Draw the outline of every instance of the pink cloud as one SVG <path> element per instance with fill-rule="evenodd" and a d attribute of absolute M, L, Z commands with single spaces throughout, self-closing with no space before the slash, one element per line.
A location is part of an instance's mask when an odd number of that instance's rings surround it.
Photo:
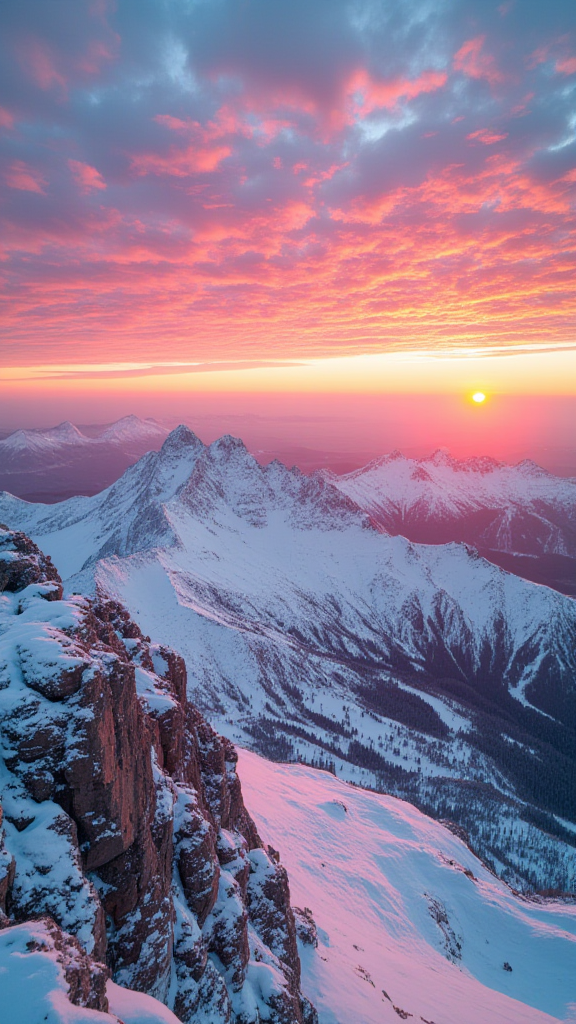
<path fill-rule="evenodd" d="M 47 184 L 41 173 L 28 165 L 23 161 L 14 161 L 9 167 L 5 173 L 5 183 L 9 188 L 41 194 L 45 195 L 45 190 L 44 186 Z"/>
<path fill-rule="evenodd" d="M 303 183 L 305 187 L 313 187 L 317 184 L 321 183 L 332 178 L 336 172 L 349 166 L 349 160 L 343 163 L 331 165 L 328 169 L 318 172 L 305 180 Z"/>
<path fill-rule="evenodd" d="M 570 38 L 567 34 L 546 43 L 532 52 L 526 62 L 526 66 L 530 69 L 533 69 L 539 65 L 554 60 L 554 71 L 559 74 L 570 75 L 576 73 L 576 56 L 572 56 L 567 52 L 570 46 Z"/>
<path fill-rule="evenodd" d="M 92 75 L 96 75 L 100 72 L 102 65 L 115 59 L 117 55 L 120 38 L 114 33 L 109 43 L 99 40 L 92 40 L 89 44 L 86 52 L 75 61 L 75 65 L 77 69 L 85 74 Z"/>
<path fill-rule="evenodd" d="M 511 114 L 515 116 L 525 115 L 530 112 L 528 108 L 528 103 L 534 98 L 535 94 L 534 92 L 529 92 L 521 101 L 520 103 L 515 105 L 511 110 Z"/>
<path fill-rule="evenodd" d="M 500 84 L 505 81 L 506 76 L 498 69 L 495 59 L 492 55 L 483 51 L 486 35 L 481 35 L 465 42 L 454 56 L 454 68 L 475 79 L 485 79 L 492 85 Z"/>
<path fill-rule="evenodd" d="M 0 107 L 0 127 L 8 128 L 12 128 L 14 124 L 14 116 L 6 108 Z"/>
<path fill-rule="evenodd" d="M 79 189 L 82 194 L 88 194 L 93 191 L 106 189 L 106 184 L 103 180 L 101 174 L 93 167 L 87 164 L 71 159 L 68 162 L 68 166 Z"/>
<path fill-rule="evenodd" d="M 200 123 L 189 119 L 185 121 L 167 114 L 159 114 L 154 116 L 154 121 L 173 131 L 181 131 L 200 130 Z"/>
<path fill-rule="evenodd" d="M 244 97 L 245 110 L 239 111 L 229 104 L 221 106 L 213 118 L 203 126 L 199 122 L 189 119 L 185 120 L 164 114 L 156 115 L 154 120 L 168 129 L 196 137 L 205 144 L 228 136 L 239 136 L 247 138 L 253 138 L 266 144 L 279 134 L 284 129 L 292 126 L 293 122 L 287 118 L 272 117 L 259 111 L 252 110 Z"/>
<path fill-rule="evenodd" d="M 57 85 L 66 90 L 67 83 L 66 79 L 56 66 L 56 61 L 54 55 L 46 44 L 36 39 L 28 39 L 20 49 L 20 60 L 25 69 L 29 72 L 41 89 L 47 90 Z"/>
<path fill-rule="evenodd" d="M 161 176 L 185 177 L 192 174 L 201 173 L 207 173 L 215 170 L 224 159 L 230 155 L 232 151 L 230 147 L 226 145 L 219 146 L 189 146 L 182 150 L 171 146 L 166 154 L 156 154 L 152 153 L 133 155 L 131 162 L 131 169 L 139 176 L 150 174 Z"/>
<path fill-rule="evenodd" d="M 549 58 L 551 48 L 551 44 L 547 44 L 538 48 L 530 54 L 526 61 L 526 65 L 529 69 L 533 69 L 539 65 L 546 62 Z"/>
<path fill-rule="evenodd" d="M 555 68 L 556 72 L 567 75 L 570 75 L 576 73 L 576 56 L 574 57 L 568 57 L 557 60 L 555 64 Z"/>
<path fill-rule="evenodd" d="M 465 136 L 469 140 L 476 140 L 486 145 L 492 145 L 507 138 L 509 133 L 503 133 L 499 134 L 489 129 L 481 129 Z"/>
<path fill-rule="evenodd" d="M 360 69 L 352 76 L 347 85 L 346 91 L 348 96 L 353 99 L 355 115 L 365 116 L 374 110 L 380 108 L 393 109 L 400 100 L 410 100 L 423 93 L 428 93 L 443 87 L 447 80 L 447 73 L 438 71 L 425 71 L 417 79 L 409 79 L 400 77 L 386 80 L 377 80 L 372 78 L 365 69 Z"/>

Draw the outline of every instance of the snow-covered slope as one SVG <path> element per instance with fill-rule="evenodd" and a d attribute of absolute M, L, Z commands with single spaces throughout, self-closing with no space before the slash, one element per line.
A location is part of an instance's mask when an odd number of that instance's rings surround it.
<path fill-rule="evenodd" d="M 554 1020 L 576 1020 L 576 904 L 547 901 L 536 902 L 519 898 L 489 872 L 457 837 L 407 803 L 354 788 L 326 773 L 298 765 L 272 764 L 247 751 L 240 751 L 239 764 L 247 797 L 262 835 L 272 843 L 278 842 L 291 879 L 291 895 L 297 906 L 311 908 L 317 929 L 318 946 L 301 944 L 304 986 L 319 1010 L 320 1024 L 392 1024 L 400 1019 L 448 1024 L 542 1024 Z"/>
<path fill-rule="evenodd" d="M 275 757 L 333 761 L 341 776 L 404 794 L 440 816 L 455 818 L 469 830 L 473 844 L 516 884 L 566 889 L 573 878 L 573 831 L 550 815 L 574 821 L 571 750 L 565 719 L 574 696 L 576 607 L 570 599 L 501 571 L 462 544 L 424 546 L 381 534 L 365 513 L 322 476 L 306 477 L 277 463 L 261 468 L 238 440 L 225 436 L 207 448 L 184 426 L 170 434 L 159 453 L 149 453 L 104 493 L 51 506 L 31 505 L 4 494 L 0 499 L 0 520 L 27 531 L 52 556 L 70 591 L 89 592 L 97 587 L 125 603 L 144 631 L 181 650 L 187 661 L 191 696 L 226 734 Z"/>
<path fill-rule="evenodd" d="M 363 468 L 342 476 L 323 470 L 321 474 L 343 493 L 351 498 L 388 532 L 402 534 L 416 541 L 430 543 L 463 540 L 487 549 L 535 555 L 552 554 L 576 557 L 576 480 L 557 477 L 528 460 L 512 466 L 485 457 L 456 460 L 442 449 L 430 457 L 418 460 L 407 458 L 396 452 L 373 461 Z"/>
<path fill-rule="evenodd" d="M 111 483 L 132 463 L 150 449 L 157 449 L 166 438 L 167 430 L 155 421 L 130 415 L 96 432 L 91 430 L 89 436 L 67 421 L 53 428 L 44 429 L 18 430 L 0 442 L 0 487 L 23 496 L 42 496 L 51 501 L 77 493 L 94 493 Z"/>

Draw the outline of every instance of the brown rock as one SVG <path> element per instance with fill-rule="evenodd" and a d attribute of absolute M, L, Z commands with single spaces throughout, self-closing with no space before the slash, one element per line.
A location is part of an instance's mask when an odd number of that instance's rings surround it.
<path fill-rule="evenodd" d="M 300 977 L 300 963 L 297 948 L 295 918 L 290 902 L 288 875 L 283 865 L 274 862 L 262 848 L 250 852 L 251 871 L 248 881 L 248 902 L 251 920 L 259 936 L 271 950 L 290 970 L 290 989 L 294 996 L 299 991 Z"/>
<path fill-rule="evenodd" d="M 48 588 L 45 595 L 48 600 L 60 600 L 62 596 L 62 582 L 49 556 L 44 555 L 33 541 L 22 532 L 9 530 L 0 526 L 0 590 L 17 592 L 34 583 L 51 583 L 55 585 Z"/>
<path fill-rule="evenodd" d="M 175 652 L 152 645 L 116 601 L 87 603 L 83 620 L 73 635 L 61 634 L 60 671 L 43 671 L 34 657 L 21 656 L 25 686 L 0 723 L 7 767 L 13 773 L 11 822 L 23 832 L 35 819 L 17 813 L 16 787 L 39 803 L 53 799 L 63 812 L 42 819 L 65 840 L 59 846 L 86 892 L 84 910 L 51 888 L 50 866 L 40 855 L 28 897 L 16 886 L 13 861 L 0 844 L 0 923 L 7 908 L 20 918 L 48 910 L 79 929 L 89 920 L 97 958 L 105 956 L 116 982 L 168 1001 L 185 1024 L 200 1017 L 230 1024 L 234 1020 L 230 992 L 242 988 L 250 958 L 248 919 L 269 951 L 265 954 L 285 978 L 285 988 L 269 999 L 269 1024 L 314 1024 L 314 1011 L 299 992 L 300 970 L 286 872 L 267 855 L 243 801 L 234 746 L 218 735 L 187 700 L 185 663 Z M 33 582 L 45 587 L 60 586 L 53 566 L 26 537 L 0 531 L 0 571 L 14 590 Z M 52 922 L 51 940 L 62 956 L 73 1002 L 94 1008 L 103 1007 L 105 972 Z M 137 696 L 135 668 L 148 672 L 155 699 Z M 100 896 L 81 874 L 89 871 Z"/>
<path fill-rule="evenodd" d="M 200 810 L 197 797 L 193 789 L 180 787 L 178 791 L 178 800 L 175 837 L 175 858 L 186 901 L 202 926 L 213 907 L 217 897 L 220 870 L 213 827 Z"/>

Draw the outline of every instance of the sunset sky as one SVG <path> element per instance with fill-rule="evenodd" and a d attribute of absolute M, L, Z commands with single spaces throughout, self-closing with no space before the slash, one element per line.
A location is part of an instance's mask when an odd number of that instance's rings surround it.
<path fill-rule="evenodd" d="M 573 0 L 434 0 L 23 0 L 2 4 L 0 81 L 1 277 L 3 296 L 0 396 L 9 419 L 72 414 L 79 402 L 93 416 L 122 411 L 166 412 L 172 395 L 308 393 L 471 393 L 479 388 L 503 395 L 570 395 L 575 377 L 576 15 Z"/>

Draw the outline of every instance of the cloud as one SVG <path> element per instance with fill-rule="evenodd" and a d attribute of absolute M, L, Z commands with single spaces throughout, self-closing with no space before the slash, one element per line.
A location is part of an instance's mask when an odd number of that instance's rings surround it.
<path fill-rule="evenodd" d="M 432 92 L 443 87 L 447 81 L 447 73 L 443 71 L 435 71 L 427 70 L 414 79 L 410 79 L 398 77 L 393 79 L 379 81 L 371 78 L 366 69 L 359 69 L 350 79 L 347 88 L 348 95 L 352 100 L 353 109 L 356 116 L 363 117 L 377 109 L 385 108 L 392 109 L 402 100 L 410 100 L 424 93 Z"/>
<path fill-rule="evenodd" d="M 76 160 L 68 159 L 68 165 L 81 194 L 88 194 L 94 191 L 102 190 L 106 189 L 106 184 L 103 180 L 101 175 L 94 167 Z"/>
<path fill-rule="evenodd" d="M 557 73 L 568 75 L 576 74 L 576 56 L 572 56 L 570 57 L 566 57 L 559 59 L 555 62 L 555 69 Z"/>
<path fill-rule="evenodd" d="M 12 113 L 4 107 L 0 107 L 0 127 L 8 128 L 9 129 L 13 127 L 14 123 L 14 117 Z"/>
<path fill-rule="evenodd" d="M 0 174 L 7 187 L 0 228 L 2 270 L 7 292 L 2 344 L 5 353 L 25 351 L 62 364 L 75 349 L 132 362 L 192 361 L 275 360 L 417 344 L 557 342 L 572 336 L 576 237 L 573 171 L 576 155 L 570 85 L 576 41 L 570 31 L 569 0 L 480 6 L 475 0 L 435 4 L 415 0 L 312 3 L 306 0 L 217 0 L 204 4 L 157 0 L 122 0 L 72 4 L 65 0 L 28 0 L 27 5 L 0 4 L 0 88 L 10 97 L 9 110 L 0 111 Z"/>
<path fill-rule="evenodd" d="M 508 137 L 508 133 L 506 132 L 499 134 L 489 129 L 480 129 L 467 135 L 466 138 L 471 141 L 476 140 L 486 145 L 491 145 L 504 140 Z"/>
<path fill-rule="evenodd" d="M 223 145 L 217 146 L 189 146 L 182 149 L 172 147 L 164 154 L 147 153 L 135 154 L 131 159 L 131 169 L 138 175 L 145 175 L 149 174 L 182 177 L 208 173 L 215 170 L 223 160 L 231 154 L 231 147 Z"/>
<path fill-rule="evenodd" d="M 504 73 L 498 69 L 494 56 L 485 50 L 486 36 L 482 35 L 466 40 L 454 56 L 454 68 L 475 79 L 485 79 L 491 85 L 499 85 L 507 79 Z"/>
<path fill-rule="evenodd" d="M 45 191 L 46 181 L 39 170 L 33 168 L 20 160 L 14 160 L 5 171 L 4 178 L 6 185 L 10 188 L 45 195 Z"/>

